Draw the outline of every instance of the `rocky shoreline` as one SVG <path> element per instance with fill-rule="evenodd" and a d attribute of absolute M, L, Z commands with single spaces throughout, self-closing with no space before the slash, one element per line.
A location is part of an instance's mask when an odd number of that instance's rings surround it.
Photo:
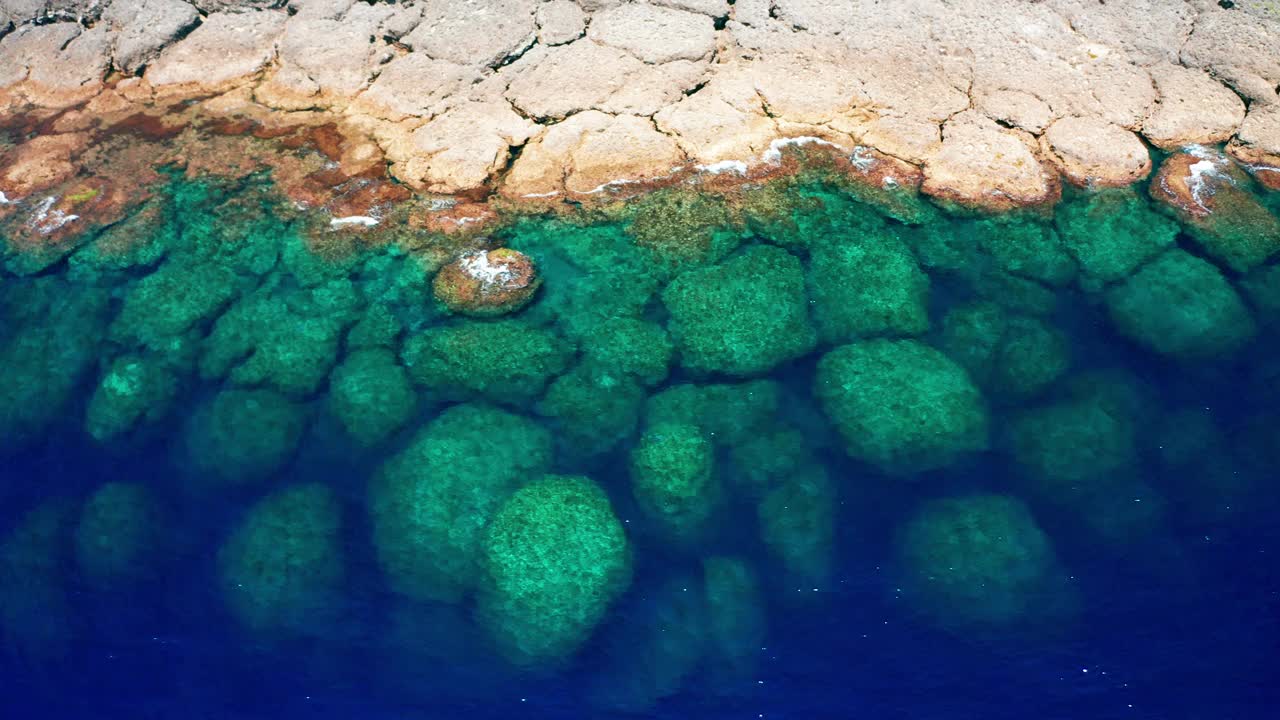
<path fill-rule="evenodd" d="M 445 198 L 461 212 L 442 221 L 465 224 L 487 216 L 476 204 L 492 199 L 536 203 L 581 202 L 699 178 L 705 182 L 752 182 L 776 172 L 788 147 L 831 148 L 852 171 L 883 187 L 915 190 L 951 205 L 994 211 L 1052 205 L 1065 182 L 1083 187 L 1127 186 L 1152 175 L 1152 151 L 1218 144 L 1264 186 L 1280 189 L 1280 10 L 1266 1 L 913 0 L 888 6 L 866 0 L 547 0 L 432 0 L 400 3 L 326 0 L 0 0 L 0 123 L 10 140 L 0 147 L 0 212 L 24 199 L 54 197 L 41 212 L 85 216 L 66 199 L 92 192 L 94 204 L 127 203 L 161 160 L 204 171 L 272 167 L 289 197 L 352 226 L 375 222 L 384 205 L 417 194 Z M 273 158 L 271 144 L 317 149 L 312 159 Z M 114 140 L 123 134 L 152 143 L 143 151 Z M 1179 188 L 1199 182 L 1187 173 Z"/>

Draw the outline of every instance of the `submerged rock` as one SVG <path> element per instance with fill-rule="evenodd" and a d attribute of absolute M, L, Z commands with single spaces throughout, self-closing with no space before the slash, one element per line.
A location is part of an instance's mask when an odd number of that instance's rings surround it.
<path fill-rule="evenodd" d="M 530 302 L 543 281 L 529 256 L 514 250 L 502 248 L 469 252 L 441 269 L 433 280 L 434 297 L 452 310 L 464 315 L 479 317 L 498 316 L 514 312 Z"/>

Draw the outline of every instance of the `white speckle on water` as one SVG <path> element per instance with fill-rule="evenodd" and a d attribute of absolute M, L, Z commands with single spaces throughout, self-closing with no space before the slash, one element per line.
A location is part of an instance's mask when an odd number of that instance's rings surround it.
<path fill-rule="evenodd" d="M 824 139 L 812 136 L 798 136 L 800 137 L 782 138 L 773 140 L 768 150 L 763 154 L 762 159 L 766 162 L 775 164 L 781 161 L 782 149 L 789 146 L 802 146 L 812 144 L 817 144 L 836 148 L 842 151 L 847 149 Z"/>
<path fill-rule="evenodd" d="M 525 194 L 521 197 L 528 198 L 541 198 L 552 197 L 560 195 L 560 191 L 551 191 L 546 193 L 533 193 Z"/>
<path fill-rule="evenodd" d="M 475 251 L 464 255 L 459 260 L 460 267 L 464 273 L 486 285 L 506 286 L 516 279 L 509 264 L 503 263 L 491 263 L 487 251 Z"/>

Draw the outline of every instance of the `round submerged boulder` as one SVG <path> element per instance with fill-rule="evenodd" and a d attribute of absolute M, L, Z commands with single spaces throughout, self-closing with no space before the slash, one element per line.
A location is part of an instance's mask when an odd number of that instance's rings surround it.
<path fill-rule="evenodd" d="M 497 511 L 485 532 L 481 557 L 483 575 L 476 608 L 481 622 L 489 630 L 503 656 L 521 666 L 555 665 L 567 659 L 586 641 L 611 604 L 627 589 L 631 580 L 631 558 L 627 537 L 605 493 L 586 477 L 547 476 L 517 491 Z"/>
<path fill-rule="evenodd" d="M 412 379 L 448 400 L 468 400 L 480 398 L 509 405 L 524 406 L 536 400 L 551 379 L 566 370 L 574 354 L 573 346 L 552 331 L 513 319 L 492 322 L 473 322 L 432 328 L 407 340 L 401 357 Z"/>
<path fill-rule="evenodd" d="M 944 628 L 957 630 L 1005 628 L 1052 614 L 1063 605 L 1060 573 L 1052 544 L 1023 503 L 1011 497 L 999 495 L 979 495 L 928 501 L 905 525 L 898 540 L 898 556 L 903 577 L 902 590 L 907 601 L 917 610 Z"/>
<path fill-rule="evenodd" d="M 307 409 L 272 390 L 246 390 L 232 389 L 219 392 L 196 409 L 185 425 L 180 451 L 187 466 L 203 481 L 217 485 L 242 486 L 264 480 L 282 468 L 290 460 L 298 445 L 306 425 Z"/>
<path fill-rule="evenodd" d="M 928 313 L 929 278 L 919 267 L 909 248 L 900 239 L 887 232 L 866 233 L 853 237 L 836 236 L 813 244 L 811 248 L 809 283 L 815 320 L 823 340 L 832 343 L 847 342 L 861 337 L 918 335 L 927 331 L 930 325 Z"/>
<path fill-rule="evenodd" d="M 85 429 L 98 442 L 106 444 L 136 429 L 140 430 L 157 423 L 165 417 L 178 390 L 179 380 L 173 370 L 151 355 L 128 354 L 116 358 L 104 374 L 90 399 L 86 412 Z"/>
<path fill-rule="evenodd" d="M 415 437 L 408 447 L 380 467 L 369 489 L 374 543 L 379 563 L 394 591 L 412 598 L 455 602 L 475 585 L 484 528 L 503 501 L 518 488 L 548 470 L 552 455 L 552 439 L 547 431 L 529 419 L 490 406 L 466 404 L 448 408 Z"/>
<path fill-rule="evenodd" d="M 715 449 L 698 427 L 688 424 L 660 423 L 649 427 L 631 452 L 631 470 L 632 488 L 639 506 L 663 534 L 684 542 L 695 539 L 703 533 L 722 495 L 714 470 Z"/>
<path fill-rule="evenodd" d="M 1177 224 L 1157 213 L 1131 189 L 1103 191 L 1066 204 L 1057 213 L 1055 222 L 1067 249 L 1079 264 L 1081 272 L 1081 287 L 1091 291 L 1128 277 L 1142 265 L 1174 245 L 1178 232 Z"/>
<path fill-rule="evenodd" d="M 685 368 L 697 373 L 722 373 L 741 376 L 763 373 L 782 363 L 805 354 L 816 345 L 816 334 L 809 321 L 803 271 L 799 261 L 785 250 L 758 245 L 718 265 L 687 272 L 672 282 L 661 295 L 671 317 L 668 327 Z"/>
<path fill-rule="evenodd" d="M 82 575 L 95 589 L 119 589 L 145 579 L 157 570 L 159 550 L 164 539 L 163 516 L 158 502 L 149 488 L 138 483 L 110 482 L 99 488 L 84 505 L 76 531 L 75 540 L 76 557 Z"/>
<path fill-rule="evenodd" d="M 348 435 L 364 448 L 374 447 L 384 442 L 409 422 L 417 407 L 417 395 L 406 371 L 398 362 L 393 352 L 380 346 L 354 350 L 333 372 L 330 380 L 329 405 Z"/>
<path fill-rule="evenodd" d="M 1106 298 L 1108 311 L 1112 321 L 1121 333 L 1154 352 L 1184 360 L 1201 360 L 1227 355 L 1241 348 L 1253 338 L 1257 330 L 1256 323 L 1237 291 L 1215 266 L 1182 250 L 1173 248 L 1140 270 L 1125 282 L 1108 291 Z"/>
<path fill-rule="evenodd" d="M 223 595 L 233 615 L 250 630 L 261 632 L 283 632 L 318 636 L 326 631 L 325 622 L 333 619 L 345 574 L 341 533 L 341 507 L 332 490 L 319 484 L 305 484 L 278 491 L 254 504 L 220 550 L 217 557 Z"/>
<path fill-rule="evenodd" d="M 893 475 L 907 475 L 943 467 L 967 453 L 985 450 L 988 442 L 988 417 L 983 397 L 965 370 L 940 352 L 916 340 L 872 340 L 843 346 L 826 354 L 818 363 L 815 392 L 825 411 L 843 437 L 848 454 Z"/>
<path fill-rule="evenodd" d="M 492 317 L 515 312 L 531 301 L 542 282 L 531 258 L 518 251 L 507 248 L 489 250 L 478 250 L 466 253 L 440 270 L 433 280 L 434 297 L 450 309 L 464 315 L 479 317 Z"/>

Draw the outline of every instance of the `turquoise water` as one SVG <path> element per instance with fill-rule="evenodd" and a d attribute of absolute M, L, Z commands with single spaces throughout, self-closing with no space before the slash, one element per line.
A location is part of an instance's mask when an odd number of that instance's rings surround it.
<path fill-rule="evenodd" d="M 1248 193 L 1246 220 L 1184 224 L 1138 191 L 1070 192 L 1055 212 L 988 218 L 948 214 L 910 195 L 867 191 L 816 172 L 725 195 L 675 190 L 559 215 L 510 215 L 484 235 L 431 235 L 393 214 L 368 233 L 334 229 L 276 195 L 269 178 L 170 180 L 125 220 L 32 251 L 30 229 L 8 220 L 0 298 L 0 610 L 5 707 L 79 717 L 196 714 L 225 717 L 840 717 L 1264 717 L 1274 707 L 1278 600 L 1275 469 L 1280 458 L 1279 270 L 1273 252 L 1276 197 Z M 467 317 L 436 300 L 432 278 L 461 252 L 499 244 L 527 255 L 542 282 L 524 307 L 500 317 Z"/>

